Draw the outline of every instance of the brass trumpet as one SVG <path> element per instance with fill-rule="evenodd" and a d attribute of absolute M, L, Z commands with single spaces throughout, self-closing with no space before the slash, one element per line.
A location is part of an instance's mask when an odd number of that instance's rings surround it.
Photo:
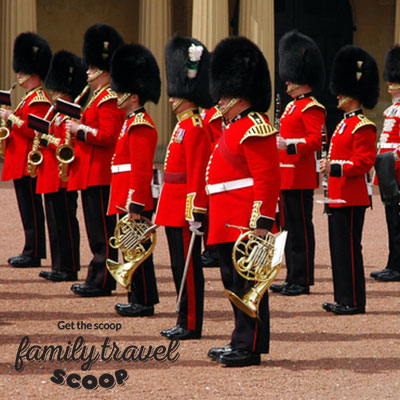
<path fill-rule="evenodd" d="M 5 120 L 2 118 L 0 118 L 0 156 L 3 157 L 5 156 L 6 146 L 6 139 L 9 137 L 10 133 Z M 8 108 L 11 104 L 10 95 L 12 91 L 16 86 L 18 82 L 14 82 L 8 92 L 3 92 L 6 98 L 7 99 L 3 100 L 4 104 Z"/>
<path fill-rule="evenodd" d="M 247 292 L 237 294 L 229 290 L 225 290 L 231 302 L 240 310 L 253 318 L 259 318 L 259 305 L 265 293 L 280 271 L 283 252 L 286 240 L 287 232 L 282 232 L 278 237 L 269 232 L 265 237 L 256 236 L 253 230 L 248 230 L 239 236 L 233 247 L 232 255 L 233 265 L 240 276 L 247 280 L 258 282 Z"/>
<path fill-rule="evenodd" d="M 130 220 L 127 214 L 118 223 L 115 229 L 114 236 L 109 239 L 109 243 L 111 247 L 121 250 L 126 263 L 119 264 L 113 260 L 107 259 L 106 266 L 116 281 L 129 291 L 131 291 L 131 285 L 132 277 L 137 269 L 151 254 L 154 250 L 157 240 L 156 230 L 157 226 L 152 224 L 148 219 L 142 216 L 140 221 Z M 152 243 L 149 245 L 149 240 Z"/>

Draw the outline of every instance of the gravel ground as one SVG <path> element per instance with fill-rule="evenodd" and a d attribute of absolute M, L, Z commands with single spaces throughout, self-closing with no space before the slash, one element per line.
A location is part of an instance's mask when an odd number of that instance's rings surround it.
<path fill-rule="evenodd" d="M 374 194 L 374 209 L 367 211 L 363 241 L 367 281 L 367 314 L 352 316 L 336 316 L 322 310 L 321 303 L 334 300 L 330 266 L 326 218 L 322 214 L 322 205 L 315 204 L 314 220 L 317 234 L 316 281 L 311 294 L 292 298 L 270 293 L 271 325 L 270 355 L 263 355 L 260 367 L 226 368 L 206 357 L 208 348 L 227 344 L 233 324 L 231 308 L 222 288 L 217 267 L 205 269 L 206 292 L 203 339 L 183 342 L 170 355 L 180 356 L 176 361 L 94 362 L 90 371 L 81 371 L 82 361 L 24 361 L 25 368 L 20 372 L 15 369 L 16 356 L 24 336 L 29 336 L 30 346 L 61 345 L 65 349 L 81 335 L 86 345 L 99 351 L 107 336 L 121 349 L 131 345 L 162 348 L 170 343 L 159 335 L 159 331 L 175 325 L 175 296 L 165 235 L 162 229 L 159 230 L 159 242 L 155 251 L 156 272 L 161 300 L 154 317 L 135 319 L 119 317 L 114 311 L 114 305 L 127 299 L 125 291 L 120 285 L 112 297 L 92 299 L 79 298 L 70 291 L 71 283 L 52 283 L 37 277 L 41 268 L 15 269 L 7 265 L 7 257 L 20 253 L 23 241 L 13 188 L 10 183 L 1 182 L 0 187 L 0 211 L 2 243 L 0 250 L 0 264 L 3 270 L 0 282 L 1 311 L 0 316 L 0 392 L 3 399 L 127 399 L 231 399 L 240 398 L 291 399 L 400 399 L 399 283 L 378 283 L 369 278 L 369 272 L 384 267 L 387 255 L 387 239 L 383 210 L 378 194 Z M 83 388 L 77 389 L 53 383 L 50 379 L 56 369 L 63 369 L 67 375 L 74 373 L 84 378 L 89 375 L 99 378 L 105 373 L 114 375 L 117 370 L 126 370 L 129 376 L 124 385 L 116 384 L 111 390 L 100 386 L 95 390 Z M 90 257 L 81 211 L 80 210 L 82 248 L 80 280 L 85 278 Z M 104 326 L 111 329 L 94 329 L 96 323 L 121 324 L 118 333 L 115 325 Z M 74 323 L 74 329 L 61 329 L 60 321 Z M 80 321 L 93 324 L 91 329 L 85 328 L 77 325 Z M 284 266 L 276 282 L 283 282 L 285 271 Z M 43 264 L 44 269 L 50 269 L 49 257 Z"/>

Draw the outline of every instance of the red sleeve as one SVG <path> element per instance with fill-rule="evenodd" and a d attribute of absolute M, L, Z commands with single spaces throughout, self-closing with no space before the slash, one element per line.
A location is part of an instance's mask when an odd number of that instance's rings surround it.
<path fill-rule="evenodd" d="M 157 140 L 157 135 L 155 129 L 144 125 L 140 125 L 131 128 L 128 133 L 129 137 L 129 144 L 130 160 L 132 167 L 129 178 L 129 188 L 134 191 L 132 195 L 129 199 L 129 202 L 133 202 L 139 205 L 144 206 L 146 202 L 148 190 L 151 184 L 153 173 L 153 162 Z"/>
<path fill-rule="evenodd" d="M 114 144 L 118 138 L 120 132 L 120 128 L 123 122 L 124 117 L 122 112 L 118 109 L 116 105 L 116 101 L 107 101 L 99 105 L 98 110 L 98 117 L 99 127 L 95 134 L 88 132 L 86 138 L 86 142 L 89 144 L 103 147 L 107 147 Z"/>
<path fill-rule="evenodd" d="M 376 133 L 375 128 L 370 125 L 359 128 L 354 134 L 352 155 L 350 158 L 351 163 L 345 163 L 343 166 L 343 176 L 352 176 L 361 175 L 368 172 L 373 167 L 376 157 Z"/>
<path fill-rule="evenodd" d="M 243 143 L 244 152 L 254 184 L 253 188 L 254 192 L 254 199 L 253 212 L 255 207 L 258 208 L 259 216 L 273 220 L 275 219 L 276 208 L 280 187 L 280 179 L 279 156 L 276 144 L 276 135 L 271 135 L 267 137 L 255 137 L 247 138 Z"/>
<path fill-rule="evenodd" d="M 29 105 L 27 109 L 26 117 L 27 119 L 28 114 L 32 114 L 42 118 L 45 116 L 51 105 L 47 102 L 35 102 Z M 31 139 L 35 138 L 35 133 L 33 129 L 28 128 L 28 124 L 27 120 L 22 120 L 23 122 L 21 126 L 18 126 L 18 124 L 13 124 L 12 129 L 13 133 L 25 136 Z"/>
<path fill-rule="evenodd" d="M 321 150 L 322 142 L 322 125 L 325 125 L 325 112 L 319 107 L 314 106 L 307 110 L 303 112 L 303 122 L 306 130 L 305 143 L 301 142 L 297 144 L 297 154 L 308 154 L 317 151 Z"/>

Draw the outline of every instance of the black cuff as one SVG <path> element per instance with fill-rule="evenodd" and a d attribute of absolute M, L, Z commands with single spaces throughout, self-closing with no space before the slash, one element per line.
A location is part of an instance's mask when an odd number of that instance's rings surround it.
<path fill-rule="evenodd" d="M 343 175 L 342 165 L 340 164 L 331 164 L 330 175 L 330 176 L 335 177 L 342 177 Z"/>
<path fill-rule="evenodd" d="M 197 213 L 195 212 L 193 213 L 194 221 L 202 222 L 204 220 L 205 214 L 203 213 Z"/>
<path fill-rule="evenodd" d="M 295 143 L 292 143 L 287 145 L 287 150 L 286 150 L 288 155 L 292 155 L 297 154 L 297 148 Z"/>
<path fill-rule="evenodd" d="M 8 126 L 11 130 L 13 126 L 13 123 L 9 118 L 7 121 L 7 128 Z"/>
<path fill-rule="evenodd" d="M 134 213 L 141 214 L 145 206 L 137 203 L 131 202 L 129 205 L 129 211 L 130 213 Z"/>
<path fill-rule="evenodd" d="M 86 142 L 86 132 L 84 130 L 80 129 L 77 132 L 77 138 L 78 140 Z"/>
<path fill-rule="evenodd" d="M 257 220 L 256 224 L 256 228 L 262 229 L 266 229 L 270 232 L 274 224 L 274 220 L 270 218 L 264 217 L 259 217 Z"/>

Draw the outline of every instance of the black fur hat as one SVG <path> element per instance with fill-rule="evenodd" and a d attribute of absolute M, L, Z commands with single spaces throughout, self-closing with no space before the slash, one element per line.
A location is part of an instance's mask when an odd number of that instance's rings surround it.
<path fill-rule="evenodd" d="M 358 46 L 350 45 L 346 45 L 339 50 L 335 57 L 333 64 L 330 85 L 331 90 L 334 95 L 342 95 L 351 97 L 359 100 L 362 105 L 367 108 L 372 108 L 376 105 L 379 95 L 379 75 L 377 63 L 373 57 L 366 51 Z"/>
<path fill-rule="evenodd" d="M 210 80 L 211 94 L 217 102 L 222 97 L 234 97 L 243 98 L 251 103 L 255 111 L 266 112 L 270 106 L 271 98 L 271 84 L 269 71 L 267 62 L 261 50 L 251 41 L 244 37 L 229 37 L 218 43 L 212 54 Z"/>
<path fill-rule="evenodd" d="M 41 80 L 45 79 L 51 61 L 52 53 L 48 43 L 43 37 L 31 32 L 26 32 L 18 35 L 15 40 L 14 44 L 13 63 L 13 68 L 16 73 L 21 72 L 27 74 L 35 74 L 39 76 Z"/>
<path fill-rule="evenodd" d="M 317 45 L 310 37 L 293 30 L 285 34 L 279 41 L 279 75 L 282 80 L 298 84 L 307 84 L 314 90 L 321 90 L 325 83 L 325 67 L 321 53 Z"/>
<path fill-rule="evenodd" d="M 385 58 L 384 67 L 383 77 L 386 82 L 393 82 L 400 83 L 400 45 L 396 45 L 390 49 L 387 53 Z"/>
<path fill-rule="evenodd" d="M 140 104 L 144 104 L 149 100 L 155 103 L 159 100 L 161 88 L 160 71 L 156 60 L 152 53 L 146 47 L 139 44 L 128 44 L 120 47 L 114 54 L 111 63 L 111 86 L 114 91 L 121 93 L 130 93 L 139 95 Z"/>
<path fill-rule="evenodd" d="M 168 96 L 173 97 L 182 98 L 193 102 L 197 105 L 204 108 L 210 108 L 213 103 L 209 93 L 209 65 L 210 55 L 207 49 L 201 42 L 196 39 L 188 37 L 182 37 L 178 35 L 174 35 L 168 42 L 166 46 L 166 62 L 167 92 Z"/>
<path fill-rule="evenodd" d="M 116 49 L 124 43 L 122 36 L 111 26 L 103 24 L 96 24 L 88 28 L 84 36 L 83 53 L 84 62 L 89 66 L 93 66 L 105 71 L 109 71 L 112 56 Z"/>
<path fill-rule="evenodd" d="M 53 55 L 49 70 L 45 82 L 46 87 L 52 90 L 65 94 L 69 94 L 73 100 L 82 92 L 87 83 L 87 77 L 86 73 L 87 67 L 81 58 L 65 50 L 61 50 Z"/>

